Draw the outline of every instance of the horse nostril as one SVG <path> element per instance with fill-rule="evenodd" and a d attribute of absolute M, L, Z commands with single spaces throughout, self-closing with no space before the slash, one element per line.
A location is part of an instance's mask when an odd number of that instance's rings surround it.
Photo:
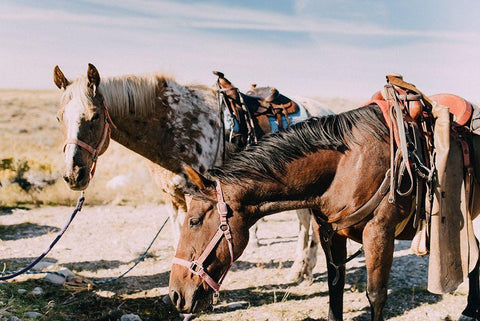
<path fill-rule="evenodd" d="M 171 290 L 170 297 L 173 304 L 173 305 L 177 307 L 177 309 L 181 308 L 180 306 L 181 302 L 181 298 L 180 294 L 176 291 L 175 290 Z"/>

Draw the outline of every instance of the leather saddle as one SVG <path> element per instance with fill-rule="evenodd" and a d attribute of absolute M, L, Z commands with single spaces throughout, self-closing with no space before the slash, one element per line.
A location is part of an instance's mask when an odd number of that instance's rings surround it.
<path fill-rule="evenodd" d="M 270 87 L 258 87 L 253 83 L 250 90 L 245 93 L 240 92 L 228 79 L 226 79 L 223 73 L 218 71 L 212 73 L 218 77 L 217 84 L 218 93 L 223 95 L 224 100 L 230 113 L 238 123 L 241 135 L 246 136 L 247 140 L 256 141 L 264 135 L 271 132 L 270 122 L 268 117 L 275 117 L 277 123 L 280 130 L 284 129 L 282 117 L 285 117 L 288 127 L 290 124 L 288 115 L 295 113 L 299 111 L 299 107 L 294 101 L 280 93 L 276 88 Z M 254 134 L 254 139 L 247 137 Z"/>
<path fill-rule="evenodd" d="M 473 104 L 461 97 L 456 95 L 447 93 L 437 94 L 426 97 L 418 93 L 416 89 L 412 84 L 414 91 L 396 86 L 394 88 L 403 104 L 408 110 L 408 114 L 412 120 L 417 120 L 423 110 L 423 104 L 431 104 L 435 102 L 441 105 L 448 107 L 450 113 L 453 117 L 452 125 L 455 127 L 469 127 L 469 121 L 471 120 L 473 111 Z M 373 103 L 377 103 L 381 108 L 384 115 L 388 122 L 389 115 L 386 109 L 388 105 L 383 91 L 378 91 L 372 96 L 371 101 Z M 393 74 L 387 76 L 390 82 L 403 81 L 403 77 L 401 75 Z"/>

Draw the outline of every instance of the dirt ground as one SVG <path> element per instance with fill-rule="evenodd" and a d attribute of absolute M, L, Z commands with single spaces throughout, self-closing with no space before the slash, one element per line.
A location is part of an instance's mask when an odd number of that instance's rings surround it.
<path fill-rule="evenodd" d="M 260 247 L 249 245 L 228 276 L 221 292 L 219 302 L 212 311 L 199 316 L 198 320 L 327 320 L 328 292 L 326 280 L 326 266 L 323 254 L 319 250 L 319 261 L 314 271 L 314 284 L 293 284 L 288 282 L 288 273 L 294 258 L 297 225 L 295 213 L 283 213 L 270 216 L 260 223 L 258 231 Z M 49 255 L 47 261 L 55 263 L 50 269 L 66 267 L 85 278 L 98 279 L 116 276 L 124 272 L 143 251 L 167 216 L 163 206 L 114 206 L 110 205 L 89 207 L 87 194 L 87 206 L 80 212 L 70 228 Z M 58 286 L 52 287 L 40 280 L 42 276 L 23 276 L 8 284 L 18 287 L 39 286 L 48 287 L 48 302 L 54 302 L 57 307 L 44 315 L 43 320 L 75 320 L 90 319 L 107 320 L 111 310 L 119 309 L 124 313 L 136 313 L 144 320 L 180 319 L 161 299 L 167 294 L 169 271 L 173 250 L 169 224 L 153 246 L 147 259 L 141 263 L 123 279 L 112 285 L 97 286 L 92 291 L 76 293 Z M 463 284 L 455 293 L 441 296 L 426 292 L 428 258 L 420 258 L 410 253 L 409 242 L 400 241 L 396 245 L 395 257 L 390 280 L 389 298 L 385 312 L 387 320 L 456 320 L 466 303 L 467 286 Z M 40 254 L 53 239 L 73 210 L 69 207 L 44 207 L 30 210 L 24 209 L 4 210 L 0 216 L 0 234 L 1 262 L 9 269 L 18 268 Z M 344 304 L 345 320 L 371 320 L 365 292 L 366 276 L 364 266 L 364 259 L 361 255 L 347 265 L 347 281 Z M 71 310 L 74 300 L 88 302 L 89 317 Z M 9 307 L 5 307 L 6 302 L 0 302 L 0 310 L 9 308 L 15 311 L 15 302 L 22 302 L 19 293 L 12 291 Z M 359 246 L 353 242 L 348 245 L 352 254 Z"/>

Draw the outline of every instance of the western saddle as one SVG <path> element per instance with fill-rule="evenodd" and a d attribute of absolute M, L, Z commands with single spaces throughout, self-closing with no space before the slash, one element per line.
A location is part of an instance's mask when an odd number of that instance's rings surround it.
<path fill-rule="evenodd" d="M 467 212 L 471 212 L 472 188 L 474 176 L 473 158 L 471 140 L 473 129 L 471 124 L 473 105 L 461 97 L 450 94 L 440 94 L 427 97 L 413 85 L 404 81 L 402 76 L 397 74 L 387 75 L 387 83 L 383 90 L 374 94 L 371 101 L 365 105 L 377 104 L 381 109 L 387 124 L 390 129 L 391 145 L 390 183 L 389 200 L 393 204 L 397 198 L 415 193 L 415 213 L 413 219 L 414 227 L 418 230 L 423 227 L 429 227 L 434 194 L 434 177 L 436 173 L 435 162 L 435 146 L 433 134 L 435 126 L 435 120 L 432 114 L 434 103 L 448 107 L 452 118 L 450 134 L 462 147 L 465 191 L 465 198 L 467 206 Z M 428 248 L 420 252 L 415 251 L 412 242 L 412 250 L 419 255 L 424 255 L 428 253 Z M 429 203 L 425 203 L 428 196 Z"/>
<path fill-rule="evenodd" d="M 294 101 L 280 93 L 276 88 L 270 87 L 259 87 L 255 84 L 252 84 L 251 89 L 244 94 L 228 80 L 223 73 L 218 71 L 212 71 L 218 78 L 216 84 L 220 103 L 224 104 L 228 110 L 229 114 L 232 119 L 230 131 L 230 137 L 229 141 L 234 143 L 241 148 L 247 145 L 256 144 L 261 137 L 266 134 L 271 132 L 271 129 L 269 117 L 274 117 L 280 130 L 284 129 L 282 117 L 285 117 L 287 127 L 291 124 L 288 115 L 295 113 L 299 110 L 299 107 Z M 233 127 L 235 121 L 239 128 L 238 132 L 234 132 Z"/>

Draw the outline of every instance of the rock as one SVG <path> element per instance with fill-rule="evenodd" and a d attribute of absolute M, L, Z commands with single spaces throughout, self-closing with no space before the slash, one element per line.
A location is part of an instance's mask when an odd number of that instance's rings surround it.
<path fill-rule="evenodd" d="M 111 320 L 119 320 L 122 316 L 122 310 L 118 309 L 116 309 L 108 312 L 108 319 Z"/>
<path fill-rule="evenodd" d="M 27 312 L 24 314 L 27 318 L 34 319 L 44 316 L 40 313 L 36 312 Z"/>
<path fill-rule="evenodd" d="M 183 321 L 189 321 L 193 320 L 196 316 L 195 314 L 183 314 Z"/>
<path fill-rule="evenodd" d="M 138 315 L 132 314 L 125 314 L 127 315 L 122 315 L 120 319 L 120 321 L 142 321 L 140 317 Z"/>
<path fill-rule="evenodd" d="M 65 276 L 66 277 L 75 276 L 75 275 L 72 271 L 67 268 L 63 268 L 58 271 L 57 272 Z"/>
<path fill-rule="evenodd" d="M 21 319 L 19 319 L 19 318 L 15 316 L 12 316 L 6 320 L 9 321 L 21 321 Z"/>
<path fill-rule="evenodd" d="M 243 308 L 247 308 L 249 305 L 249 303 L 245 301 L 238 301 L 240 302 L 235 302 L 228 304 L 225 308 L 229 310 L 234 310 Z"/>
<path fill-rule="evenodd" d="M 56 274 L 48 273 L 44 278 L 44 280 L 50 283 L 54 284 L 61 285 L 65 283 L 66 277 L 74 276 L 75 275 L 73 272 L 66 268 L 64 268 L 56 272 L 65 276 L 64 278 L 63 276 Z"/>
<path fill-rule="evenodd" d="M 52 274 L 48 274 L 44 277 L 44 281 L 54 284 L 61 285 L 65 283 L 65 278 L 59 275 Z"/>
<path fill-rule="evenodd" d="M 16 291 L 20 294 L 24 294 L 28 291 L 25 289 L 19 289 Z"/>
<path fill-rule="evenodd" d="M 167 305 L 172 305 L 171 299 L 170 299 L 169 295 L 164 295 L 162 298 L 162 302 L 166 304 Z"/>
<path fill-rule="evenodd" d="M 36 287 L 29 293 L 34 296 L 39 296 L 43 294 L 44 292 L 42 288 L 40 287 Z"/>
<path fill-rule="evenodd" d="M 32 268 L 32 270 L 39 271 L 47 269 L 55 265 L 55 263 L 53 262 L 47 262 L 43 261 L 38 263 Z"/>

